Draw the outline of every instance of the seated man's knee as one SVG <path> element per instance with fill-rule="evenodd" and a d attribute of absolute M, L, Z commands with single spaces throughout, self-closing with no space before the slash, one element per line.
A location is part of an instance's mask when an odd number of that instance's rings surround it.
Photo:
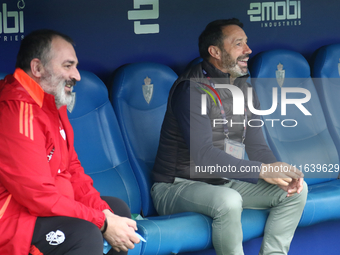
<path fill-rule="evenodd" d="M 84 244 L 88 242 L 93 243 L 97 243 L 102 244 L 103 240 L 103 238 L 102 234 L 100 230 L 97 226 L 90 222 L 83 220 L 78 219 L 74 221 L 73 220 L 72 224 L 74 231 L 75 236 L 79 236 L 77 242 L 84 243 Z"/>
<path fill-rule="evenodd" d="M 88 221 L 76 218 L 67 218 L 64 223 L 68 225 L 67 227 L 68 229 L 65 235 L 65 246 L 69 247 L 69 254 L 102 254 L 103 250 L 103 237 L 101 232 L 99 228 L 94 224 Z"/>
<path fill-rule="evenodd" d="M 242 210 L 242 202 L 243 204 L 242 196 L 235 190 L 227 188 L 228 189 L 221 189 L 221 192 L 212 199 L 216 200 L 213 202 L 217 205 L 216 207 L 219 214 L 241 214 Z"/>

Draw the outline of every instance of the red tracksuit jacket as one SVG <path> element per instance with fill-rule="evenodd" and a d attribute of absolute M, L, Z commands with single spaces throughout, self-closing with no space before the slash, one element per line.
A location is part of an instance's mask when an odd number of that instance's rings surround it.
<path fill-rule="evenodd" d="M 93 180 L 85 174 L 77 157 L 73 143 L 74 137 L 72 128 L 67 116 L 66 106 L 56 109 L 54 96 L 43 92 L 40 86 L 21 69 L 16 69 L 15 74 L 6 76 L 4 80 L 0 81 L 0 254 L 25 255 L 35 250 L 31 243 L 36 217 L 66 216 L 80 218 L 92 222 L 100 228 L 104 222 L 105 216 L 102 210 L 109 209 L 107 203 L 100 199 L 99 193 L 93 187 Z"/>

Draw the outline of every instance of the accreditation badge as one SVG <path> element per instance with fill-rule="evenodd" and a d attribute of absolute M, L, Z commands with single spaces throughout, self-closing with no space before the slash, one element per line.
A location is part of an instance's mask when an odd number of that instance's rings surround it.
<path fill-rule="evenodd" d="M 226 153 L 239 159 L 244 159 L 245 151 L 245 145 L 242 143 L 238 142 L 225 138 L 224 143 L 224 149 Z"/>

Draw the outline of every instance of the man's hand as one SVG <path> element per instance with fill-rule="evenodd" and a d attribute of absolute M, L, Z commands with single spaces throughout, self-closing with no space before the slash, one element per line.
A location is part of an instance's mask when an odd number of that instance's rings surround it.
<path fill-rule="evenodd" d="M 134 248 L 134 243 L 139 243 L 140 241 L 135 232 L 137 229 L 136 223 L 135 221 L 125 217 L 121 217 L 114 214 L 108 210 L 103 211 L 106 216 L 108 225 L 106 230 L 103 236 L 106 240 L 112 247 L 112 248 L 118 252 L 121 251 L 127 251 Z"/>
<path fill-rule="evenodd" d="M 287 196 L 291 196 L 295 193 L 300 193 L 303 188 L 303 173 L 296 168 L 286 163 L 280 162 L 276 162 L 271 164 L 262 164 L 260 175 L 260 178 L 271 184 L 277 185 L 282 189 L 288 192 Z"/>
<path fill-rule="evenodd" d="M 295 193 L 300 193 L 302 191 L 303 187 L 303 178 L 298 178 L 300 179 L 293 179 L 292 182 L 290 182 L 288 186 L 284 186 L 278 185 L 280 188 L 288 192 L 287 197 L 291 196 Z"/>

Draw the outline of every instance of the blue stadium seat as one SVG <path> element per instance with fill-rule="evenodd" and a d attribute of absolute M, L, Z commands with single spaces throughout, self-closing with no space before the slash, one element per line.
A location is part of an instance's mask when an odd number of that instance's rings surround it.
<path fill-rule="evenodd" d="M 198 57 L 194 59 L 188 63 L 186 67 L 184 72 L 190 68 L 198 64 L 204 60 L 200 57 Z"/>
<path fill-rule="evenodd" d="M 108 92 L 106 87 L 100 79 L 92 73 L 85 71 L 80 71 L 81 79 L 74 88 L 73 93 L 74 99 L 72 104 L 68 106 L 68 115 L 74 131 L 74 140 L 75 148 L 79 159 L 86 173 L 93 179 L 95 188 L 99 191 L 102 196 L 111 196 L 118 197 L 124 200 L 130 208 L 132 213 L 139 213 L 141 208 L 140 193 L 137 182 L 130 165 L 125 148 L 124 144 L 115 115 L 108 97 Z M 128 254 L 141 254 L 142 244 L 140 243 L 133 249 Z"/>
<path fill-rule="evenodd" d="M 264 125 L 268 142 L 278 160 L 292 164 L 301 167 L 305 174 L 305 179 L 309 186 L 309 194 L 304 212 L 301 220 L 299 226 L 305 226 L 328 220 L 340 218 L 340 183 L 337 179 L 338 173 L 332 166 L 338 166 L 339 162 L 337 151 L 327 128 L 320 102 L 312 80 L 310 74 L 309 64 L 301 54 L 287 50 L 273 50 L 260 53 L 252 59 L 251 72 L 253 77 L 252 82 L 261 103 L 261 108 L 265 110 L 270 109 L 272 105 L 272 88 L 277 88 L 278 94 L 278 107 L 272 114 L 263 116 L 263 119 L 278 119 L 272 128 L 272 121 L 264 121 Z M 281 110 L 281 93 L 284 88 L 303 88 L 308 90 L 311 95 L 311 99 L 302 105 L 313 115 L 307 116 L 294 105 L 287 105 L 287 110 L 286 115 L 282 115 Z M 304 98 L 305 94 L 298 92 L 293 93 L 287 93 L 287 98 L 291 99 Z M 296 120 L 294 121 L 285 121 L 284 125 L 288 126 L 293 126 L 297 123 L 296 127 L 283 127 L 280 122 L 284 119 Z M 316 171 L 318 166 L 321 166 L 321 174 Z M 313 173 L 313 163 L 316 169 Z"/>
<path fill-rule="evenodd" d="M 0 71 L 0 80 L 4 78 L 7 74 L 5 73 L 1 73 Z"/>
<path fill-rule="evenodd" d="M 305 173 L 307 183 L 311 184 L 326 181 L 337 178 L 337 173 L 333 172 L 322 173 L 312 172 L 306 167 L 312 168 L 311 164 L 334 165 L 339 163 L 336 149 L 328 130 L 318 96 L 311 78 L 309 64 L 301 54 L 292 51 L 284 50 L 273 50 L 258 54 L 252 60 L 251 72 L 253 77 L 252 84 L 256 91 L 261 103 L 261 108 L 266 110 L 271 108 L 272 104 L 272 89 L 276 87 L 278 94 L 278 104 L 276 110 L 272 114 L 263 116 L 263 119 L 276 119 L 281 121 L 264 121 L 265 128 L 268 142 L 278 160 L 302 167 Z M 281 101 L 282 91 L 291 88 L 295 89 L 300 88 L 305 89 L 311 93 L 311 99 L 302 105 L 311 113 L 311 116 L 307 116 L 293 104 L 287 104 L 286 116 L 280 111 L 284 101 Z M 289 99 L 303 99 L 306 95 L 298 91 L 294 93 L 290 92 L 285 96 Z"/>
<path fill-rule="evenodd" d="M 109 101 L 107 89 L 101 80 L 91 72 L 81 71 L 81 80 L 74 88 L 74 109 L 69 108 L 68 112 L 69 118 L 74 130 L 75 138 L 75 149 L 78 155 L 80 161 L 86 172 L 94 181 L 95 188 L 104 196 L 115 196 L 124 200 L 130 208 L 132 213 L 139 213 L 141 208 L 140 193 L 136 179 L 131 169 L 123 140 L 121 136 L 115 114 Z"/>
<path fill-rule="evenodd" d="M 74 130 L 75 136 L 75 148 L 86 173 L 90 175 L 94 181 L 94 185 L 102 195 L 119 197 L 125 201 L 131 209 L 131 213 L 138 214 L 141 210 L 141 193 L 134 173 L 131 167 L 127 152 L 117 120 L 111 104 L 109 100 L 107 88 L 99 78 L 90 72 L 82 71 L 80 72 L 82 79 L 74 88 L 74 104 L 68 105 L 69 113 L 69 118 Z M 137 221 L 138 231 L 148 242 L 139 244 L 128 254 L 143 254 L 148 255 L 176 253 L 180 251 L 192 251 L 204 249 L 211 246 L 211 219 L 202 215 L 189 213 L 170 216 L 158 217 L 154 217 L 147 220 L 141 220 Z M 199 233 L 198 229 L 206 230 Z"/>
<path fill-rule="evenodd" d="M 143 62 L 123 66 L 115 72 L 113 82 L 109 85 L 111 93 L 111 100 L 126 144 L 129 157 L 141 189 L 142 197 L 142 209 L 145 216 L 151 216 L 156 214 L 150 194 L 150 190 L 152 185 L 150 175 L 157 152 L 161 127 L 166 110 L 167 100 L 171 86 L 178 77 L 173 70 L 166 66 L 157 63 Z"/>
<path fill-rule="evenodd" d="M 340 44 L 332 44 L 330 45 L 324 46 L 317 50 L 314 57 L 313 63 L 311 63 L 313 72 L 312 73 L 313 78 L 316 89 L 318 93 L 325 116 L 328 128 L 339 153 L 340 151 L 340 113 L 339 115 L 340 103 L 339 97 L 340 95 Z"/>

